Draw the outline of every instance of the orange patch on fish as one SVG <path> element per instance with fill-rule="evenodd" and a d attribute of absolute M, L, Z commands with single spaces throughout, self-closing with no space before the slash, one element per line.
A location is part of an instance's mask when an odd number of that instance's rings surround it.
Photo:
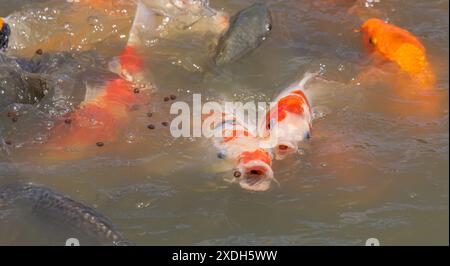
<path fill-rule="evenodd" d="M 228 142 L 233 140 L 239 137 L 246 137 L 250 136 L 250 133 L 246 130 L 232 130 L 231 134 L 224 132 L 223 142 Z"/>
<path fill-rule="evenodd" d="M 280 99 L 277 104 L 277 107 L 273 109 L 268 113 L 266 117 L 267 127 L 269 127 L 270 119 L 277 117 L 277 122 L 283 121 L 286 117 L 288 113 L 299 115 L 303 115 L 305 111 L 303 107 L 304 105 L 309 106 L 307 99 L 303 92 L 301 90 L 297 90 L 290 93 L 293 93 L 289 95 Z"/>
<path fill-rule="evenodd" d="M 131 46 L 127 46 L 122 53 L 119 58 L 121 67 L 121 70 L 126 72 L 129 73 L 139 73 L 143 68 L 143 62 L 142 58 L 138 55 L 137 48 Z"/>
<path fill-rule="evenodd" d="M 425 47 L 422 44 L 413 34 L 401 28 L 378 19 L 373 18 L 366 21 L 361 27 L 361 31 L 363 35 L 364 44 L 368 51 L 377 53 L 387 60 L 395 62 L 399 66 L 401 70 L 406 72 L 423 87 L 430 88 L 434 86 L 435 82 L 435 76 L 427 60 Z"/>
<path fill-rule="evenodd" d="M 261 161 L 267 164 L 267 165 L 271 165 L 271 158 L 269 154 L 266 150 L 260 149 L 259 149 L 252 152 L 246 151 L 248 152 L 243 152 L 238 158 L 238 162 L 241 163 L 246 164 L 253 161 Z"/>
<path fill-rule="evenodd" d="M 109 82 L 104 91 L 96 98 L 84 104 L 77 110 L 72 113 L 67 117 L 66 121 L 70 121 L 70 123 L 62 123 L 55 127 L 47 144 L 53 149 L 56 148 L 68 148 L 78 150 L 82 150 L 88 147 L 93 147 L 98 142 L 110 142 L 114 141 L 118 138 L 121 127 L 125 126 L 129 119 L 130 107 L 133 104 L 140 104 L 144 102 L 143 94 L 135 94 L 133 91 L 133 84 L 123 79 L 117 79 Z"/>

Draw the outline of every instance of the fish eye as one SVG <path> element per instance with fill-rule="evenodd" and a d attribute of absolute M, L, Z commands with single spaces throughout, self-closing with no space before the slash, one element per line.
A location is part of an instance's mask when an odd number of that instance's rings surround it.
<path fill-rule="evenodd" d="M 370 37 L 369 39 L 369 43 L 372 45 L 376 45 L 377 41 L 377 39 L 373 37 Z"/>
<path fill-rule="evenodd" d="M 225 159 L 226 157 L 226 156 L 225 152 L 222 151 L 218 153 L 217 156 L 219 159 Z"/>
<path fill-rule="evenodd" d="M 312 133 L 309 132 L 305 133 L 305 139 L 311 139 L 311 134 Z"/>

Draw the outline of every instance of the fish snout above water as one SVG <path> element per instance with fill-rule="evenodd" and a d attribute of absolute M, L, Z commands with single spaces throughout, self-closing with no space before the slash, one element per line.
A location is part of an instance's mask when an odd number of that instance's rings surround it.
<path fill-rule="evenodd" d="M 235 177 L 237 177 L 241 188 L 251 191 L 266 191 L 270 188 L 271 184 L 274 180 L 274 174 L 272 170 L 270 165 L 271 161 L 270 155 L 267 151 L 261 150 L 257 150 L 253 152 L 245 152 L 241 154 L 238 158 L 239 162 L 237 169 L 238 172 L 235 172 Z"/>
<path fill-rule="evenodd" d="M 261 45 L 264 40 L 268 37 L 272 29 L 272 17 L 270 11 L 265 4 L 255 4 L 241 11 L 232 18 L 230 24 L 228 31 L 223 35 L 219 41 L 214 58 L 214 62 L 218 65 L 224 65 L 228 63 L 231 63 L 240 59 Z"/>
<path fill-rule="evenodd" d="M 298 149 L 298 144 L 288 140 L 284 141 L 280 139 L 274 149 L 274 154 L 276 155 L 276 159 L 282 159 L 291 154 L 293 154 L 297 153 Z"/>

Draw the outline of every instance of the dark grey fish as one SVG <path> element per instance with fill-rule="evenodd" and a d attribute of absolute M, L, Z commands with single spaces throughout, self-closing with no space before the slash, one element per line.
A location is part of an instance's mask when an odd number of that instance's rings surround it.
<path fill-rule="evenodd" d="M 240 59 L 261 45 L 264 40 L 268 37 L 272 28 L 272 19 L 270 11 L 265 4 L 255 4 L 241 11 L 232 18 L 228 31 L 223 35 L 219 41 L 214 59 L 216 65 L 221 66 L 235 61 Z"/>
<path fill-rule="evenodd" d="M 48 81 L 45 76 L 25 71 L 22 68 L 22 64 L 28 64 L 28 60 L 9 58 L 4 55 L 5 54 L 0 53 L 0 89 L 2 92 L 2 99 L 0 99 L 0 107 L 11 103 L 34 104 L 43 98 L 48 90 Z"/>
<path fill-rule="evenodd" d="M 44 187 L 28 184 L 10 184 L 0 188 L 0 207 L 11 206 L 23 206 L 31 208 L 32 214 L 40 217 L 44 217 L 53 223 L 61 226 L 68 227 L 73 230 L 87 235 L 95 239 L 101 243 L 109 243 L 113 245 L 130 245 L 116 229 L 109 219 L 105 217 L 93 209 L 85 205 L 75 201 L 65 196 Z"/>

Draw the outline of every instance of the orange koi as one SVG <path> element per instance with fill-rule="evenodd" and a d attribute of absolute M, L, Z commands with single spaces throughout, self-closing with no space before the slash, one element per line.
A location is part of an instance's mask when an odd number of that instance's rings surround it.
<path fill-rule="evenodd" d="M 410 76 L 412 80 L 416 81 L 418 85 L 423 88 L 432 88 L 435 84 L 436 80 L 435 76 L 427 59 L 426 50 L 425 48 L 418 38 L 408 31 L 396 26 L 375 18 L 370 18 L 361 26 L 361 30 L 363 37 L 363 42 L 368 51 L 379 55 L 386 60 L 394 62 L 398 65 L 399 68 Z"/>
<path fill-rule="evenodd" d="M 139 41 L 136 37 L 136 31 L 142 21 L 148 21 L 148 13 L 144 10 L 142 5 L 138 5 L 137 14 L 130 35 L 127 45 L 117 60 L 119 64 L 117 71 L 122 77 L 108 81 L 99 94 L 83 103 L 79 109 L 69 114 L 65 121 L 54 128 L 50 137 L 47 143 L 47 149 L 51 150 L 48 157 L 52 157 L 52 151 L 56 151 L 55 156 L 60 157 L 59 150 L 83 151 L 96 144 L 101 147 L 107 143 L 116 141 L 119 136 L 120 129 L 127 125 L 134 105 L 144 104 L 147 100 L 145 94 L 141 93 L 135 82 L 142 80 L 144 63 L 137 47 Z"/>

